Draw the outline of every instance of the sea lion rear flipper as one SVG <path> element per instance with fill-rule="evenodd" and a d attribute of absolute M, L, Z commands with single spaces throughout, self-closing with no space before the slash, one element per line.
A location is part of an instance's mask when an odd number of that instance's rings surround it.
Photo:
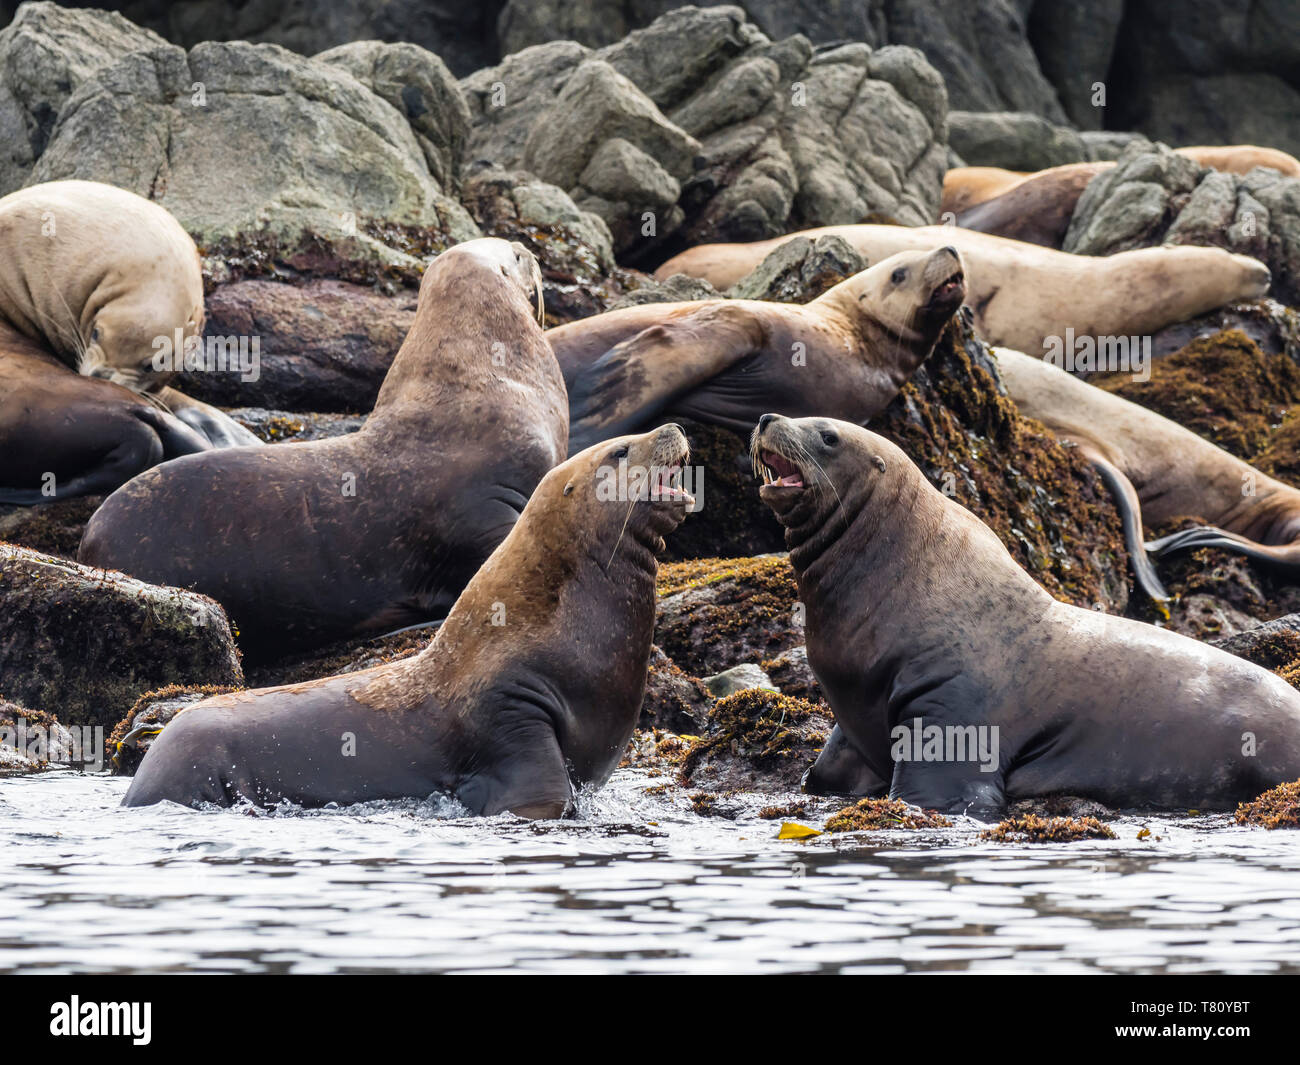
<path fill-rule="evenodd" d="M 1211 525 L 1191 527 L 1149 542 L 1145 546 L 1147 551 L 1159 558 L 1175 552 L 1204 548 L 1217 548 L 1245 556 L 1285 570 L 1300 572 L 1300 544 L 1268 545 L 1260 543 Z"/>
<path fill-rule="evenodd" d="M 1005 779 L 1001 770 L 985 773 L 977 762 L 970 761 L 898 761 L 888 797 L 925 809 L 934 809 L 987 821 L 997 820 L 1006 808 Z"/>
<path fill-rule="evenodd" d="M 675 398 L 714 377 L 763 346 L 763 328 L 752 313 L 744 307 L 709 304 L 666 322 L 654 325 L 616 345 L 575 377 L 569 390 L 570 412 L 569 451 L 571 455 L 601 441 L 653 423 Z"/>
<path fill-rule="evenodd" d="M 243 446 L 260 446 L 264 443 L 249 430 L 219 409 L 190 397 L 168 386 L 156 394 L 181 423 L 210 443 L 211 447 L 220 448 Z"/>
<path fill-rule="evenodd" d="M 1097 470 L 1112 496 L 1120 515 L 1125 543 L 1132 564 L 1137 585 L 1144 593 L 1157 602 L 1166 602 L 1169 598 L 1147 553 L 1149 547 L 1143 543 L 1143 530 L 1139 497 L 1136 490 L 1126 475 L 1111 463 L 1086 450 L 1085 455 Z"/>

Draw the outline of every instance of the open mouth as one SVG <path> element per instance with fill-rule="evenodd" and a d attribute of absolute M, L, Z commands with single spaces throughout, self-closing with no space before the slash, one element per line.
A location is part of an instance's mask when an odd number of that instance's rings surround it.
<path fill-rule="evenodd" d="M 676 459 L 653 469 L 651 483 L 651 499 L 657 501 L 684 502 L 689 506 L 694 504 L 695 498 L 683 488 L 682 482 L 684 465 L 689 459 L 689 450 L 681 452 Z"/>
<path fill-rule="evenodd" d="M 789 488 L 804 488 L 805 484 L 802 472 L 794 462 L 769 450 L 760 450 L 756 465 L 756 472 L 763 477 L 764 485 Z"/>
<path fill-rule="evenodd" d="M 934 289 L 928 302 L 930 306 L 941 306 L 949 304 L 956 298 L 960 298 L 964 293 L 964 272 L 959 268 Z"/>

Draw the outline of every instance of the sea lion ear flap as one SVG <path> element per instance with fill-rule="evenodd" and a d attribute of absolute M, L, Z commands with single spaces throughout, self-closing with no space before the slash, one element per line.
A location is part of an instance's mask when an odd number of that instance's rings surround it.
<path fill-rule="evenodd" d="M 882 473 L 886 471 L 887 465 L 883 457 L 879 455 L 874 455 L 872 461 L 876 468 Z"/>
<path fill-rule="evenodd" d="M 575 485 L 575 481 L 569 481 L 565 486 L 562 493 L 565 496 L 569 496 L 573 492 Z"/>

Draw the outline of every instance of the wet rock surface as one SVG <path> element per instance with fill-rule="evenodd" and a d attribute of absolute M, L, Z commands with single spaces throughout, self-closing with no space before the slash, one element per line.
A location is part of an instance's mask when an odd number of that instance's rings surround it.
<path fill-rule="evenodd" d="M 63 724 L 113 726 L 142 692 L 172 683 L 242 684 L 242 669 L 227 619 L 217 602 L 192 592 L 149 585 L 117 573 L 94 569 L 18 547 L 0 543 L 0 672 L 6 696 L 30 705 L 55 708 Z"/>

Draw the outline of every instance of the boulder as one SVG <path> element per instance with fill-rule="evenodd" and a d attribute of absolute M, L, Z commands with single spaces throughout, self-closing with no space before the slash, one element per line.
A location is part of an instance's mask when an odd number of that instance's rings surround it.
<path fill-rule="evenodd" d="M 217 287 L 206 299 L 206 335 L 257 338 L 259 355 L 256 379 L 246 380 L 239 369 L 188 371 L 179 376 L 177 387 L 190 396 L 221 406 L 261 407 L 294 412 L 369 412 L 383 380 L 415 317 L 417 294 L 407 289 L 392 297 L 374 289 L 336 280 L 309 280 L 298 285 L 266 280 L 243 280 Z"/>
<path fill-rule="evenodd" d="M 1271 169 L 1257 168 L 1243 175 L 1212 170 L 1163 146 L 1136 142 L 1125 149 L 1114 167 L 1090 182 L 1080 198 L 1063 241 L 1063 250 L 1077 254 L 1104 255 L 1127 249 L 1168 244 L 1213 245 L 1260 259 L 1273 271 L 1272 294 L 1287 304 L 1300 304 L 1300 178 L 1287 177 Z"/>
<path fill-rule="evenodd" d="M 50 768 L 52 764 L 73 764 L 97 770 L 102 767 L 103 750 L 95 742 L 95 735 L 92 730 L 69 729 L 47 712 L 35 711 L 11 702 L 0 695 L 0 777 L 39 772 Z"/>
<path fill-rule="evenodd" d="M 868 261 L 841 237 L 828 235 L 816 238 L 796 237 L 777 247 L 748 275 L 729 290 L 729 297 L 791 303 L 804 303 L 816 298 L 835 285 L 868 267 Z"/>
<path fill-rule="evenodd" d="M 0 540 L 47 554 L 74 561 L 85 526 L 105 496 L 84 496 L 65 500 L 58 500 L 34 506 L 0 505 Z"/>
<path fill-rule="evenodd" d="M 815 703 L 823 701 L 823 695 L 820 684 L 809 666 L 806 646 L 800 645 L 782 652 L 773 658 L 761 663 L 761 668 L 770 678 L 773 684 L 781 693 Z"/>
<path fill-rule="evenodd" d="M 133 775 L 149 748 L 178 712 L 207 698 L 237 690 L 233 687 L 213 685 L 200 686 L 170 685 L 161 689 L 143 694 L 114 728 L 107 743 L 107 754 L 112 775 L 127 776 Z"/>
<path fill-rule="evenodd" d="M 94 569 L 12 545 L 0 544 L 0 688 L 11 698 L 36 706 L 57 707 L 63 724 L 113 727 L 143 692 L 174 683 L 242 686 L 243 676 L 232 634 L 223 610 L 215 601 L 193 592 L 149 585 L 115 572 Z"/>
<path fill-rule="evenodd" d="M 712 676 L 703 678 L 702 684 L 714 698 L 724 698 L 738 692 L 756 688 L 771 691 L 776 690 L 771 680 L 759 665 L 752 663 L 744 663 L 722 671 Z"/>
<path fill-rule="evenodd" d="M 1024 112 L 953 111 L 949 115 L 949 144 L 966 165 L 999 167 L 1020 171 L 1035 171 L 1059 165 L 1090 160 L 1089 147 L 1078 132 L 1066 126 L 1055 124 L 1040 115 Z"/>
<path fill-rule="evenodd" d="M 395 226 L 434 231 L 433 249 L 479 235 L 473 221 L 431 174 L 425 151 L 405 115 L 336 63 L 308 59 L 274 45 L 207 42 L 188 51 L 164 44 L 133 52 L 100 69 L 71 93 L 29 178 L 32 182 L 71 178 L 106 181 L 153 199 L 170 210 L 204 247 L 253 243 L 274 260 L 322 246 L 335 258 L 369 261 L 418 276 L 422 259 L 382 227 Z"/>
<path fill-rule="evenodd" d="M 132 51 L 166 45 L 161 37 L 128 21 L 117 13 L 92 10 L 69 10 L 47 1 L 22 4 L 11 21 L 0 33 L 0 196 L 22 187 L 46 146 L 64 104 L 77 88 L 97 77 L 100 71 Z"/>
<path fill-rule="evenodd" d="M 733 7 L 681 7 L 596 52 L 574 41 L 552 41 L 525 48 L 462 82 L 474 121 L 470 154 L 509 168 L 523 166 L 569 191 L 579 206 L 602 215 L 614 234 L 616 250 L 629 262 L 663 258 L 690 243 L 767 238 L 794 229 L 887 216 L 912 225 L 932 220 L 946 163 L 946 96 L 940 75 L 913 49 L 852 44 L 816 52 L 804 36 L 772 41 Z"/>
<path fill-rule="evenodd" d="M 653 646 L 649 663 L 646 686 L 638 725 L 639 729 L 657 729 L 675 733 L 695 734 L 701 731 L 714 698 L 698 678 L 691 676 L 675 665 L 659 647 Z"/>

